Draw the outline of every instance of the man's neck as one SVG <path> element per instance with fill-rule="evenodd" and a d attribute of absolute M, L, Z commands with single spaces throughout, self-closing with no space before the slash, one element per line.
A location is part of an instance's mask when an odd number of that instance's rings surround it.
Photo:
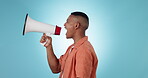
<path fill-rule="evenodd" d="M 81 38 L 85 37 L 85 34 L 80 34 L 76 35 L 73 37 L 74 43 L 75 45 Z"/>

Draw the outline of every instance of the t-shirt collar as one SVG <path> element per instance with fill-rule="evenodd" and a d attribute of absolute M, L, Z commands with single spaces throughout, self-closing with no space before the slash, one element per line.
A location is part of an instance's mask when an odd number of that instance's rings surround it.
<path fill-rule="evenodd" d="M 77 48 L 86 41 L 88 41 L 88 36 L 84 36 L 86 37 L 81 38 L 79 41 L 74 44 L 73 43 L 74 48 Z"/>

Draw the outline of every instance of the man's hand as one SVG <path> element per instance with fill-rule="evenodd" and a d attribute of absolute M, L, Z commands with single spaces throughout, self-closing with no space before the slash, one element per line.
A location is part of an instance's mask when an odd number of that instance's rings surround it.
<path fill-rule="evenodd" d="M 52 45 L 52 38 L 48 36 L 46 36 L 45 32 L 41 38 L 40 43 L 45 43 L 45 45 L 44 45 L 47 49 L 47 47 Z"/>

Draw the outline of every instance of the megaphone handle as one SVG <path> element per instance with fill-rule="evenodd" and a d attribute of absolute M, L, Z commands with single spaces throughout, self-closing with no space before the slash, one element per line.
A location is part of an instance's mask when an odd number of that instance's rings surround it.
<path fill-rule="evenodd" d="M 45 33 L 47 37 L 48 35 L 50 38 L 51 34 L 49 33 Z"/>
<path fill-rule="evenodd" d="M 39 43 L 44 46 L 47 42 L 48 40 L 47 38 L 46 41 L 43 43 Z M 48 35 L 50 37 L 51 34 L 49 33 L 45 33 L 47 37 Z"/>

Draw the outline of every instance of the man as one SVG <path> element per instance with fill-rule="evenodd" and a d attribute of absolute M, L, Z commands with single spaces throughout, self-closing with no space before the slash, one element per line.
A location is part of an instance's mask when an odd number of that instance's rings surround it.
<path fill-rule="evenodd" d="M 40 42 L 43 43 L 48 39 L 48 40 L 44 46 L 46 47 L 47 53 L 48 62 L 51 69 L 53 73 L 59 73 L 60 71 L 60 78 L 96 78 L 96 72 L 98 61 L 97 57 L 93 48 L 91 44 L 88 40 L 88 38 L 89 37 L 85 36 L 85 32 L 88 27 L 89 23 L 89 19 L 87 15 L 85 13 L 81 12 L 73 12 L 68 18 L 65 24 L 64 24 L 66 31 L 67 29 L 66 38 L 68 39 L 72 38 L 74 41 L 74 43 L 68 47 L 68 48 L 65 54 L 63 55 L 58 59 L 55 55 L 53 51 L 52 44 L 52 38 L 47 36 L 44 34 L 41 39 Z"/>

